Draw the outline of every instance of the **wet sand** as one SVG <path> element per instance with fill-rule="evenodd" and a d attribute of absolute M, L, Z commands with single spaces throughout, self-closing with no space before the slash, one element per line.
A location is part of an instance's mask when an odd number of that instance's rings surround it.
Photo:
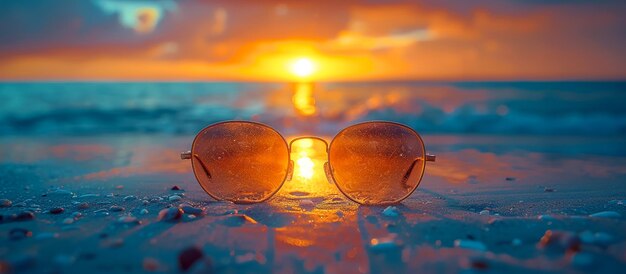
<path fill-rule="evenodd" d="M 325 179 L 321 164 L 326 156 L 314 149 L 305 154 L 313 164 L 310 170 L 297 169 L 293 180 L 286 183 L 274 198 L 263 204 L 241 205 L 214 201 L 204 193 L 194 179 L 189 162 L 178 160 L 178 153 L 188 148 L 193 136 L 169 137 L 130 135 L 93 138 L 53 138 L 49 139 L 5 138 L 0 141 L 0 199 L 5 199 L 0 210 L 0 259 L 2 272 L 31 273 L 180 272 L 217 273 L 455 273 L 462 272 L 511 273 L 536 272 L 559 273 L 619 273 L 626 264 L 626 159 L 609 151 L 622 151 L 625 143 L 618 139 L 598 141 L 568 138 L 425 136 L 428 151 L 438 154 L 437 162 L 428 165 L 421 185 L 411 197 L 393 208 L 360 206 L 349 201 Z"/>

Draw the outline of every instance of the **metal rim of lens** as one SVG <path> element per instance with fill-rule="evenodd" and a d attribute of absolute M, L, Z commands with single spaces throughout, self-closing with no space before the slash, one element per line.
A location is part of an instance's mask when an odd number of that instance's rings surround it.
<path fill-rule="evenodd" d="M 329 165 L 330 169 L 330 174 L 336 186 L 342 194 L 352 201 L 362 205 L 387 205 L 396 204 L 404 200 L 413 194 L 420 184 L 425 172 L 426 162 L 427 161 L 423 160 L 421 166 L 421 173 L 416 185 L 409 193 L 393 202 L 385 203 L 378 203 L 374 204 L 364 203 L 358 201 L 354 199 L 349 195 L 341 188 L 339 183 L 334 174 L 334 169 L 330 160 L 330 156 L 332 152 L 332 148 L 333 144 L 338 136 L 342 134 L 342 133 L 355 127 L 370 124 L 387 124 L 396 126 L 408 129 L 410 132 L 414 133 L 420 142 L 422 147 L 423 157 L 425 157 L 426 153 L 425 144 L 419 133 L 410 127 L 396 122 L 386 121 L 369 121 L 355 124 L 347 127 L 343 129 L 338 133 L 334 136 L 328 148 L 328 157 L 327 161 Z"/>
<path fill-rule="evenodd" d="M 252 202 L 232 202 L 238 204 L 249 204 L 260 203 L 268 200 L 274 196 L 282 187 L 286 180 L 289 171 L 290 153 L 290 149 L 284 137 L 275 129 L 268 125 L 258 122 L 251 121 L 233 120 L 228 121 L 224 121 L 215 123 L 207 126 L 198 132 L 194 138 L 192 145 L 191 152 L 193 156 L 198 138 L 200 134 L 207 130 L 216 126 L 220 126 L 226 124 L 250 124 L 267 128 L 276 133 L 280 138 L 285 146 L 287 153 L 287 161 L 285 170 L 285 174 L 280 184 L 277 189 L 272 192 L 268 197 L 261 200 L 256 201 Z M 217 197 L 213 194 L 203 185 L 198 177 L 197 173 L 195 169 L 195 160 L 192 156 L 191 161 L 192 169 L 197 182 L 208 195 L 214 199 L 218 201 L 224 201 L 225 199 Z"/>

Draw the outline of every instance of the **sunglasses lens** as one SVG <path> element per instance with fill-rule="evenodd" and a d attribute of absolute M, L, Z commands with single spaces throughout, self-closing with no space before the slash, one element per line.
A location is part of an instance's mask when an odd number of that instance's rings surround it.
<path fill-rule="evenodd" d="M 352 126 L 339 133 L 332 142 L 329 153 L 329 161 L 335 181 L 339 189 L 347 196 L 358 203 L 374 205 L 397 203 L 410 195 L 417 187 L 421 179 L 424 169 L 424 145 L 419 135 L 408 127 L 393 123 L 381 122 L 372 122 Z"/>
<path fill-rule="evenodd" d="M 272 128 L 260 124 L 248 122 L 225 122 L 207 127 L 199 133 L 194 141 L 192 151 L 192 163 L 195 175 L 202 188 L 210 195 L 219 200 L 226 200 L 238 203 L 251 203 L 264 201 L 270 197 L 280 188 L 286 177 L 289 162 L 288 147 L 282 136 Z"/>

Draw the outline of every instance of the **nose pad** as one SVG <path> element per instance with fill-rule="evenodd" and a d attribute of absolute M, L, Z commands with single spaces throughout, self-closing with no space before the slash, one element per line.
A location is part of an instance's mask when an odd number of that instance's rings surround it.
<path fill-rule="evenodd" d="M 293 160 L 290 160 L 289 163 L 287 172 L 286 181 L 291 181 L 293 176 L 294 168 L 294 164 Z"/>
<path fill-rule="evenodd" d="M 324 168 L 327 179 L 330 184 L 336 184 L 334 180 L 332 175 L 331 168 L 328 162 L 325 162 L 324 164 Z"/>

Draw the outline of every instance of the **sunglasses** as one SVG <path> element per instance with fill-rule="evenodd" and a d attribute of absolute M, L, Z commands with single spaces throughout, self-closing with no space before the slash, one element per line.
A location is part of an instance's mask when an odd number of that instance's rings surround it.
<path fill-rule="evenodd" d="M 435 156 L 426 154 L 424 142 L 418 133 L 409 127 L 398 123 L 380 121 L 366 122 L 350 126 L 340 131 L 332 140 L 330 144 L 318 137 L 298 137 L 288 144 L 283 136 L 271 127 L 260 123 L 247 121 L 227 121 L 210 125 L 199 132 L 193 142 L 191 151 L 181 153 L 181 159 L 191 159 L 194 174 L 201 187 L 212 197 L 217 200 L 225 200 L 237 203 L 256 203 L 266 201 L 278 191 L 285 181 L 290 181 L 294 171 L 294 163 L 290 158 L 292 143 L 302 139 L 317 139 L 325 144 L 328 158 L 324 168 L 328 181 L 334 184 L 348 198 L 357 203 L 367 205 L 381 205 L 398 203 L 412 194 L 418 186 L 424 173 L 426 161 L 435 161 Z"/>

